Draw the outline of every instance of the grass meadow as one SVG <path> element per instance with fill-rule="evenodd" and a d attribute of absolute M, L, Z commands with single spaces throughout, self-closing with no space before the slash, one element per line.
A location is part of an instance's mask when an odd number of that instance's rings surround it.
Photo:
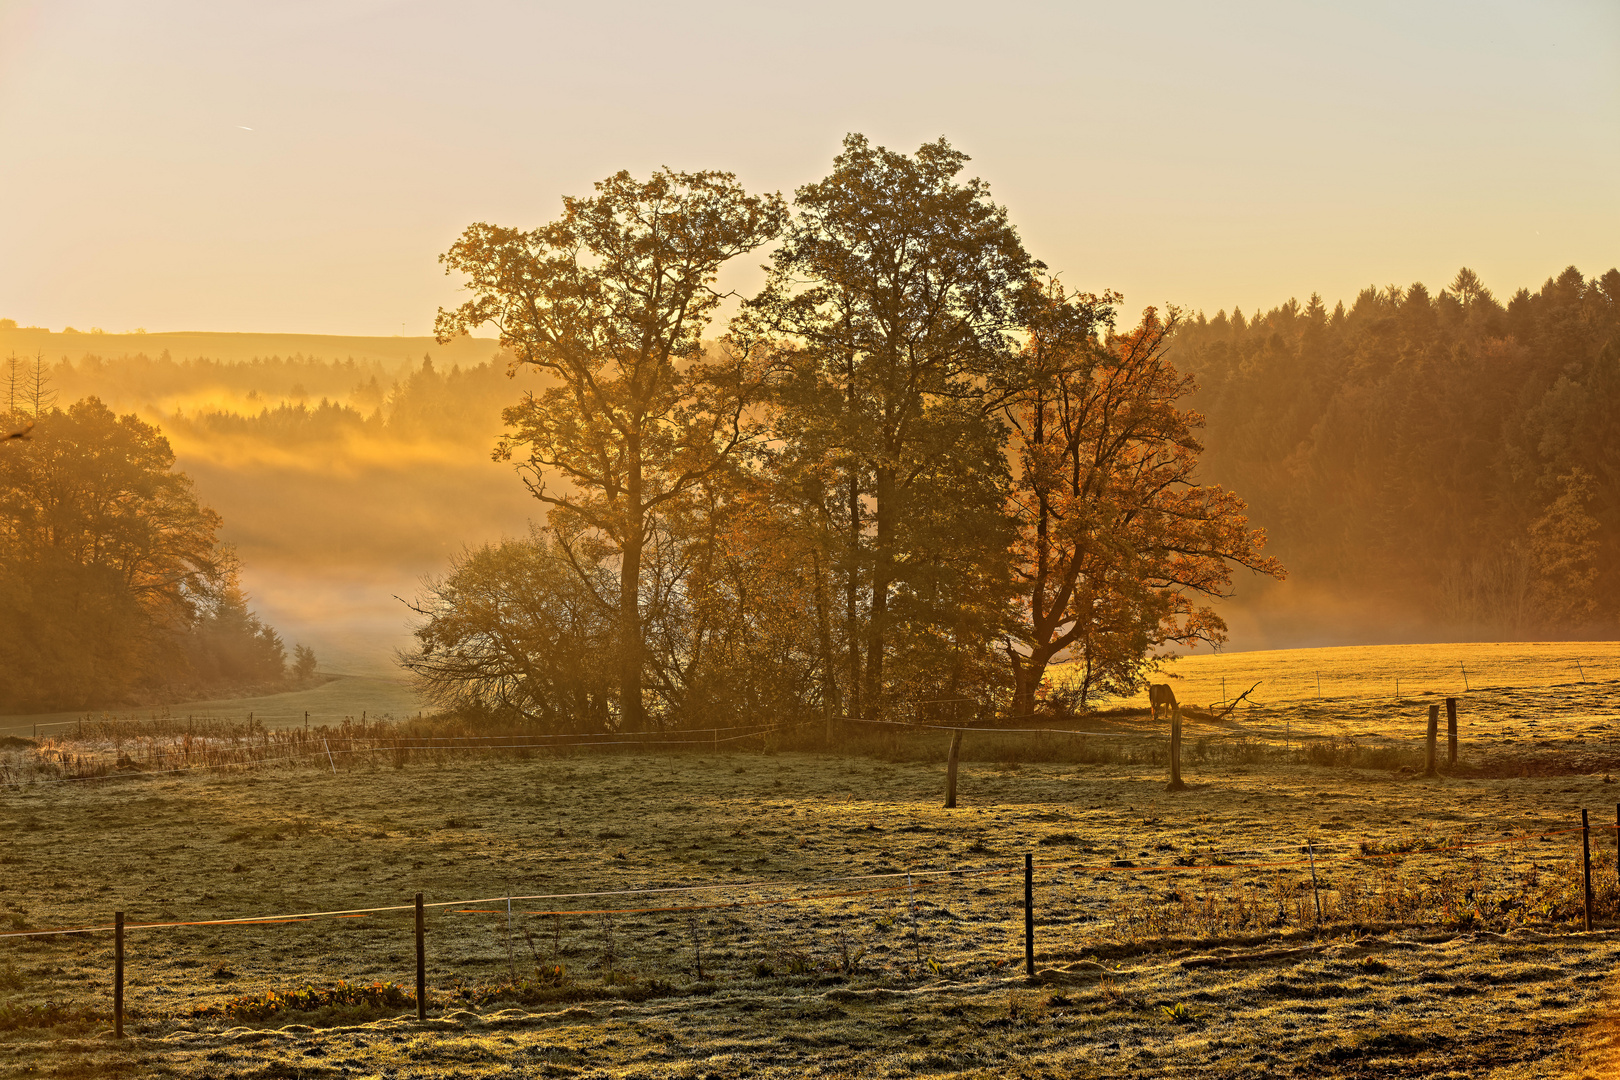
<path fill-rule="evenodd" d="M 71 734 L 86 721 L 132 724 L 157 720 L 215 719 L 240 722 L 250 718 L 266 728 L 277 729 L 304 725 L 306 719 L 316 725 L 338 726 L 346 718 L 415 716 L 422 708 L 422 702 L 403 679 L 356 675 L 335 675 L 314 686 L 288 692 L 230 699 L 205 700 L 162 706 L 28 714 L 0 715 L 0 736 L 48 737 Z"/>
<path fill-rule="evenodd" d="M 69 739 L 11 739 L 0 755 L 0 933 L 107 924 L 116 909 L 134 923 L 284 916 L 426 903 L 428 1022 L 414 1019 L 414 949 L 410 911 L 127 931 L 126 1039 L 111 1039 L 112 934 L 0 938 L 0 1075 L 232 1077 L 530 1077 L 1609 1076 L 1620 1064 L 1610 984 L 1620 951 L 1614 807 L 1620 797 L 1619 682 L 1596 671 L 1587 682 L 1474 689 L 1460 696 L 1461 758 L 1435 778 L 1421 776 L 1421 732 L 1431 697 L 1344 695 L 1189 715 L 1182 793 L 1166 793 L 1163 734 L 1136 708 L 1083 720 L 1089 734 L 970 733 L 964 740 L 958 809 L 942 808 L 945 732 L 847 731 L 841 756 L 781 732 L 739 746 L 359 753 L 171 773 L 147 767 L 163 738 L 89 732 L 75 754 L 124 757 L 118 772 L 76 781 L 59 763 Z M 1579 810 L 1592 810 L 1596 929 L 1584 932 Z M 1023 969 L 1023 863 L 1033 854 L 1036 978 Z"/>

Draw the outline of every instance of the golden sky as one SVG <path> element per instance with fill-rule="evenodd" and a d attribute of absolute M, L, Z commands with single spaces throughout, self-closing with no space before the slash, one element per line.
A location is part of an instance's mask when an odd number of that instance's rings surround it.
<path fill-rule="evenodd" d="M 1570 264 L 1598 273 L 1620 260 L 1620 5 L 1611 0 L 1305 3 L 963 3 L 555 3 L 490 0 L 426 3 L 385 0 L 0 0 L 0 316 L 43 326 L 373 334 L 426 333 L 436 307 L 458 299 L 435 259 L 472 220 L 531 226 L 556 215 L 560 198 L 619 168 L 728 168 L 752 188 L 790 190 L 823 175 L 848 130 L 905 150 L 946 134 L 1011 209 L 1029 248 L 1081 289 L 1121 288 L 1130 307 L 1166 300 L 1202 309 L 1267 306 L 1319 289 L 1331 302 L 1370 284 L 1444 283 L 1465 263 L 1500 292 L 1537 283 Z M 764 255 L 736 263 L 728 283 L 747 290 Z"/>

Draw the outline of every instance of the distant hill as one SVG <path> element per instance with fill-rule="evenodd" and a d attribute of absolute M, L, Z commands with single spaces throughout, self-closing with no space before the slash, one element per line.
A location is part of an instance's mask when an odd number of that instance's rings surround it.
<path fill-rule="evenodd" d="M 374 337 L 298 334 L 193 332 L 134 333 L 54 332 L 44 328 L 22 327 L 14 329 L 0 328 L 0 359 L 13 353 L 30 357 L 41 351 L 52 364 L 66 358 L 75 362 L 86 356 L 115 357 L 142 354 L 155 359 L 166 352 L 176 361 L 199 358 L 232 364 L 273 357 L 317 359 L 379 364 L 392 372 L 403 365 L 420 363 L 424 353 L 431 353 L 442 366 L 457 364 L 469 366 L 490 360 L 499 349 L 494 338 L 462 338 L 443 346 L 430 337 Z"/>

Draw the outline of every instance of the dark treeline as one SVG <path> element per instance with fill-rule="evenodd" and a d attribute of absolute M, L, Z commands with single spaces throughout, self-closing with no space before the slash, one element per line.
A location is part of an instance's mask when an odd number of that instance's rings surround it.
<path fill-rule="evenodd" d="M 465 368 L 455 365 L 441 372 L 428 355 L 419 366 L 385 382 L 374 373 L 350 387 L 343 399 L 321 397 L 318 401 L 300 385 L 293 399 L 261 408 L 256 412 L 223 407 L 205 409 L 170 419 L 171 426 L 201 438 L 248 437 L 295 444 L 327 441 L 348 436 L 486 443 L 499 428 L 499 413 L 515 393 L 505 362 L 489 362 Z"/>
<path fill-rule="evenodd" d="M 389 369 L 379 362 L 278 356 L 235 362 L 198 358 L 179 360 L 140 353 L 110 359 L 92 354 L 44 365 L 45 375 L 65 398 L 91 396 L 141 407 L 150 417 L 155 406 L 171 434 L 206 440 L 256 439 L 284 444 L 320 443 L 352 437 L 487 443 L 499 430 L 499 414 L 515 393 L 505 358 L 445 369 L 426 354 L 418 364 Z M 0 396 L 15 382 L 20 402 L 40 370 L 35 357 L 8 357 L 2 360 Z"/>
<path fill-rule="evenodd" d="M 315 656 L 300 645 L 291 665 L 278 634 L 248 609 L 231 552 L 218 543 L 219 516 L 199 502 L 186 475 L 173 471 L 174 455 L 159 430 L 132 415 L 118 416 L 93 397 L 61 410 L 41 391 L 21 410 L 0 412 L 0 424 L 11 437 L 0 443 L 0 665 L 0 710 L 54 710 L 155 701 L 189 693 L 284 686 L 314 676 Z"/>
<path fill-rule="evenodd" d="M 1620 632 L 1620 270 L 1587 280 L 1573 266 L 1534 293 L 1522 288 L 1503 304 L 1467 269 L 1436 294 L 1422 285 L 1366 290 L 1350 305 L 1328 310 L 1317 296 L 1246 319 L 1240 311 L 1184 322 L 1175 337 L 1175 358 L 1200 384 L 1192 405 L 1208 416 L 1203 476 L 1242 491 L 1296 578 L 1343 597 L 1367 598 L 1440 634 L 1495 637 L 1615 635 Z"/>

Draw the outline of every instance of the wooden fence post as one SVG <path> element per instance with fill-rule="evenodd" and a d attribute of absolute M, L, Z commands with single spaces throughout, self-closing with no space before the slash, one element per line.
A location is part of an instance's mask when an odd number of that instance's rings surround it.
<path fill-rule="evenodd" d="M 1430 704 L 1429 713 L 1426 746 L 1426 755 L 1425 776 L 1433 777 L 1437 775 L 1437 744 L 1438 716 L 1439 708 L 1438 704 Z"/>
<path fill-rule="evenodd" d="M 1033 855 L 1026 852 L 1025 863 L 1025 964 L 1027 977 L 1033 979 L 1035 975 L 1033 933 L 1034 929 L 1033 900 Z"/>
<path fill-rule="evenodd" d="M 115 963 L 114 986 L 114 1036 L 121 1039 L 123 1035 L 124 960 L 124 913 L 119 911 L 115 913 Z"/>
<path fill-rule="evenodd" d="M 1182 718 L 1178 704 L 1172 699 L 1170 709 L 1171 715 L 1170 762 L 1170 780 L 1166 790 L 1173 791 L 1184 790 L 1186 786 L 1181 777 L 1180 766 L 1180 756 L 1182 737 Z"/>
<path fill-rule="evenodd" d="M 957 804 L 957 780 L 959 753 L 964 733 L 959 730 L 953 732 L 949 749 L 947 768 L 945 803 L 945 808 L 955 808 Z"/>
<path fill-rule="evenodd" d="M 1307 849 L 1312 879 L 1313 897 L 1316 909 L 1317 925 L 1322 924 L 1323 916 L 1318 879 L 1314 861 L 1314 842 L 1308 842 Z"/>
<path fill-rule="evenodd" d="M 427 1007 L 425 969 L 425 936 L 423 894 L 418 892 L 415 897 L 416 987 L 417 1009 L 418 1020 L 427 1019 Z"/>
<path fill-rule="evenodd" d="M 1584 895 L 1584 928 L 1588 931 L 1593 930 L 1593 891 L 1591 879 L 1590 834 L 1588 812 L 1584 807 L 1581 812 L 1582 826 Z"/>
<path fill-rule="evenodd" d="M 1448 766 L 1456 766 L 1458 758 L 1458 724 L 1456 699 L 1449 696 L 1446 700 L 1448 739 Z"/>
<path fill-rule="evenodd" d="M 1180 752 L 1182 721 L 1178 703 L 1172 688 L 1167 684 L 1149 684 L 1149 701 L 1153 719 L 1156 727 L 1160 705 L 1166 706 L 1169 712 L 1171 721 L 1170 756 L 1170 780 L 1166 790 L 1173 791 L 1185 790 L 1185 786 L 1180 777 Z"/>

